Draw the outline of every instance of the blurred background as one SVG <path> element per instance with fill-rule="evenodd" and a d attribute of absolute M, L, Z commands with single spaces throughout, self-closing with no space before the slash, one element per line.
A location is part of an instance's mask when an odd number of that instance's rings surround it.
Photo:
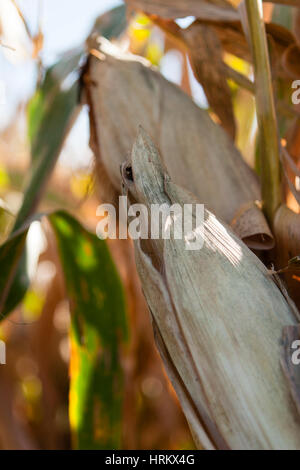
<path fill-rule="evenodd" d="M 47 223 L 33 222 L 27 238 L 30 286 L 23 301 L 13 313 L 0 323 L 0 337 L 6 344 L 6 365 L 0 366 L 0 449 L 67 449 L 71 447 L 71 431 L 68 417 L 70 344 L 69 337 L 70 314 L 61 268 L 52 234 Z M 64 53 L 83 45 L 98 17 L 123 2 L 116 0 L 22 0 L 18 1 L 0 0 L 0 206 L 1 242 L 5 239 L 22 202 L 23 191 L 31 158 L 27 124 L 27 106 L 40 82 L 44 69 L 56 63 Z M 143 319 L 134 319 L 139 326 L 133 346 L 145 355 L 144 366 L 135 366 L 136 372 L 130 380 L 129 397 L 126 401 L 123 448 L 191 448 L 194 444 L 172 388 L 166 377 L 153 344 L 151 328 L 144 304 L 142 311 Z M 96 209 L 98 202 L 93 174 L 93 154 L 89 147 L 88 109 L 84 106 L 64 145 L 41 206 L 42 210 L 66 209 L 77 216 L 94 234 L 97 222 Z M 175 50 L 164 57 L 164 37 L 157 28 L 152 29 L 149 20 L 139 15 L 128 30 L 127 37 L 136 51 L 145 55 L 171 80 L 181 83 L 181 55 Z M 205 104 L 206 100 L 200 86 L 194 80 L 195 96 Z M 138 334 L 144 337 L 139 344 Z"/>
<path fill-rule="evenodd" d="M 6 365 L 0 365 L 0 449 L 66 449 L 74 447 L 69 417 L 69 374 L 70 346 L 69 342 L 70 312 L 66 294 L 65 283 L 52 232 L 48 223 L 35 221 L 30 227 L 27 242 L 30 287 L 21 303 L 8 318 L 0 322 L 0 337 L 6 344 Z M 83 46 L 99 16 L 124 2 L 115 0 L 4 0 L 0 1 L 0 243 L 5 240 L 22 203 L 23 191 L 31 159 L 27 120 L 28 105 L 43 78 L 45 69 L 56 63 L 62 56 Z M 131 327 L 131 339 L 123 358 L 125 397 L 122 424 L 122 448 L 149 449 L 193 449 L 193 441 L 172 387 L 166 376 L 153 342 L 152 331 L 146 308 L 138 293 L 138 280 L 130 278 L 129 272 L 132 261 L 127 259 L 127 251 L 109 243 L 126 290 L 131 290 L 131 303 L 128 307 Z M 99 202 L 95 177 L 93 153 L 89 147 L 90 136 L 88 110 L 85 104 L 64 144 L 41 205 L 41 210 L 50 211 L 63 208 L 74 214 L 93 234 L 97 223 L 96 210 Z M 203 108 L 209 108 L 203 89 L 194 77 L 187 56 L 177 49 L 149 19 L 141 14 L 131 16 L 120 41 L 122 47 L 146 58 L 169 80 L 183 88 Z M 230 81 L 237 124 L 236 144 L 251 167 L 255 166 L 255 142 L 257 127 L 253 95 Z M 252 72 L 248 63 L 226 53 L 225 62 L 238 72 L 252 78 Z M 175 21 L 183 28 L 188 27 L 195 18 L 187 17 Z M 272 8 L 266 4 L 265 19 L 271 19 Z M 282 23 L 284 16 L 284 8 L 279 18 Z"/>

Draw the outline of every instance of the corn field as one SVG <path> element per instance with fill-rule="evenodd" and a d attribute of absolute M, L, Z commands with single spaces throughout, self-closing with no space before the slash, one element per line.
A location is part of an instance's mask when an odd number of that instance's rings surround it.
<path fill-rule="evenodd" d="M 81 1 L 0 0 L 0 449 L 42 450 L 300 450 L 300 62 L 300 0 L 91 0 Z"/>

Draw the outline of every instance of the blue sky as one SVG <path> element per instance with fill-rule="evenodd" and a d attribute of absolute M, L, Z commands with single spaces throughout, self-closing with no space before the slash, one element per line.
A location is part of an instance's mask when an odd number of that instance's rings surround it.
<path fill-rule="evenodd" d="M 37 33 L 39 15 L 44 36 L 44 44 L 42 56 L 43 62 L 48 65 L 54 62 L 61 53 L 80 44 L 85 40 L 92 25 L 98 15 L 123 2 L 119 0 L 17 0 L 32 33 Z M 32 60 L 22 60 L 12 64 L 5 56 L 6 51 L 0 46 L 0 66 L 1 96 L 5 87 L 6 102 L 0 104 L 0 128 L 5 126 L 13 116 L 17 104 L 21 101 L 26 101 L 34 92 L 36 73 L 36 68 Z M 0 0 L 0 6 L 6 2 L 11 0 Z M 3 17 L 4 22 L 10 20 Z"/>
<path fill-rule="evenodd" d="M 49 61 L 56 55 L 65 50 L 71 49 L 85 40 L 92 25 L 97 16 L 123 2 L 119 0 L 19 0 L 17 1 L 33 29 L 36 25 L 39 8 L 39 4 L 41 4 L 42 29 L 45 37 L 44 50 L 43 52 L 45 61 Z"/>

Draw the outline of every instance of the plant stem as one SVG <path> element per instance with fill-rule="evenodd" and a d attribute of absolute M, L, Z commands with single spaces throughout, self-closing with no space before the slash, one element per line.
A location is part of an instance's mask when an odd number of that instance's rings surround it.
<path fill-rule="evenodd" d="M 261 178 L 263 205 L 264 211 L 271 225 L 276 211 L 282 202 L 281 183 L 280 150 L 280 146 L 277 122 L 273 92 L 271 70 L 265 28 L 262 13 L 262 4 L 261 0 L 246 0 L 246 5 L 252 49 L 254 68 L 255 82 L 256 106 L 260 141 L 261 161 Z"/>

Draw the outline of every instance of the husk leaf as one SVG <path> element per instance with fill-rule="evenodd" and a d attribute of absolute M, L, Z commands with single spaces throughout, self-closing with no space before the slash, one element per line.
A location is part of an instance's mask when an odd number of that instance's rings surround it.
<path fill-rule="evenodd" d="M 163 354 L 183 408 L 187 407 L 186 416 L 194 433 L 203 446 L 227 449 L 300 449 L 300 421 L 290 392 L 288 383 L 280 365 L 281 340 L 282 330 L 285 325 L 296 326 L 296 320 L 289 305 L 277 287 L 263 264 L 233 233 L 228 226 L 224 225 L 210 211 L 205 211 L 203 249 L 196 251 L 186 251 L 186 241 L 172 238 L 168 240 L 135 240 L 136 261 L 144 293 L 160 336 L 160 349 L 165 348 Z M 149 210 L 151 204 L 181 204 L 194 203 L 197 199 L 171 181 L 160 161 L 157 150 L 145 132 L 141 129 L 133 148 L 131 162 L 133 181 L 124 181 L 130 199 L 145 204 Z M 196 431 L 201 425 L 201 433 Z"/>

